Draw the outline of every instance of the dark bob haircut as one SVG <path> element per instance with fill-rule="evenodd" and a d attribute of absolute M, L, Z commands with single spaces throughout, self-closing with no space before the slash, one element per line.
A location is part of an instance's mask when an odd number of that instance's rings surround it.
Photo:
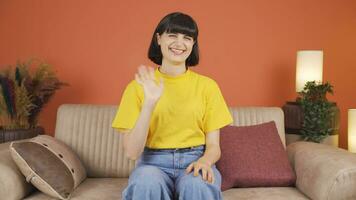
<path fill-rule="evenodd" d="M 191 66 L 196 66 L 199 62 L 199 54 L 198 39 L 197 41 L 198 35 L 198 28 L 196 22 L 190 16 L 180 12 L 175 12 L 167 15 L 161 20 L 154 31 L 149 49 L 148 54 L 149 59 L 156 64 L 161 65 L 162 63 L 162 53 L 157 41 L 157 33 L 160 35 L 165 32 L 170 33 L 179 33 L 187 35 L 193 38 L 195 42 L 192 48 L 192 52 L 186 60 L 186 67 Z"/>

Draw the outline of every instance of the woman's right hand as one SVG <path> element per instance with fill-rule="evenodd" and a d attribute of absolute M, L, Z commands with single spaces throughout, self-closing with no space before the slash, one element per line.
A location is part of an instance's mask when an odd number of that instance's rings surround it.
<path fill-rule="evenodd" d="M 162 95 L 164 86 L 162 77 L 160 78 L 160 82 L 158 85 L 155 79 L 154 73 L 154 69 L 151 67 L 147 67 L 141 64 L 138 68 L 138 73 L 135 74 L 135 80 L 143 87 L 144 91 L 144 97 L 145 101 L 155 103 L 159 100 L 160 96 Z"/>

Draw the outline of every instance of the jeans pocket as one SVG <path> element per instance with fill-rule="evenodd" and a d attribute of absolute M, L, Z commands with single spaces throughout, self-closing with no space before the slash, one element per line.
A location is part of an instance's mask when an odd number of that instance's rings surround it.
<path fill-rule="evenodd" d="M 203 154 L 203 152 L 195 151 L 191 151 L 187 152 L 184 152 L 183 157 L 182 169 L 183 168 L 187 168 L 191 163 L 196 161 L 199 160 L 200 156 L 201 158 Z"/>
<path fill-rule="evenodd" d="M 190 151 L 184 152 L 184 155 L 189 156 L 193 156 L 199 158 L 202 156 L 203 156 L 204 152 L 203 150 L 192 150 L 194 151 Z"/>

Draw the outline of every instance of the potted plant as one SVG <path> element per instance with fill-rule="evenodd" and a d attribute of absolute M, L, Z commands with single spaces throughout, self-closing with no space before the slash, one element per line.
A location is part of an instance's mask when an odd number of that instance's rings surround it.
<path fill-rule="evenodd" d="M 306 83 L 295 103 L 282 107 L 285 113 L 286 139 L 287 144 L 300 140 L 311 141 L 313 142 L 329 144 L 338 147 L 339 116 L 340 112 L 335 102 L 329 102 L 326 96 L 328 94 L 333 94 L 333 87 L 330 83 L 318 84 L 314 81 L 311 81 Z"/>
<path fill-rule="evenodd" d="M 305 87 L 303 89 L 299 94 L 297 101 L 301 106 L 303 113 L 303 120 L 302 127 L 300 133 L 303 139 L 303 140 L 315 142 L 320 143 L 329 136 L 338 134 L 338 126 L 339 125 L 335 126 L 335 118 L 338 113 L 338 109 L 335 102 L 329 102 L 326 96 L 329 92 L 329 94 L 333 94 L 333 87 L 330 83 L 318 84 L 314 81 L 311 81 L 306 83 Z"/>
<path fill-rule="evenodd" d="M 38 125 L 38 118 L 41 111 L 58 89 L 67 84 L 59 80 L 56 75 L 51 66 L 37 59 L 31 59 L 27 62 L 18 62 L 14 68 L 10 66 L 0 72 L 0 143 L 15 140 L 29 138 L 44 133 L 44 129 Z M 31 73 L 31 68 L 35 69 Z"/>

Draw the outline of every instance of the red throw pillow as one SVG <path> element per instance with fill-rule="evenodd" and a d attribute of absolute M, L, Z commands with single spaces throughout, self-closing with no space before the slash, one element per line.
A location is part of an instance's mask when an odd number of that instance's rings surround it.
<path fill-rule="evenodd" d="M 274 121 L 263 123 L 263 124 L 248 126 L 226 126 L 220 129 L 221 137 L 220 135 L 221 157 L 216 165 L 222 176 L 222 191 L 235 187 L 270 187 L 291 186 L 295 186 L 296 176 L 289 162 L 286 150 L 284 148 L 280 138 Z"/>

